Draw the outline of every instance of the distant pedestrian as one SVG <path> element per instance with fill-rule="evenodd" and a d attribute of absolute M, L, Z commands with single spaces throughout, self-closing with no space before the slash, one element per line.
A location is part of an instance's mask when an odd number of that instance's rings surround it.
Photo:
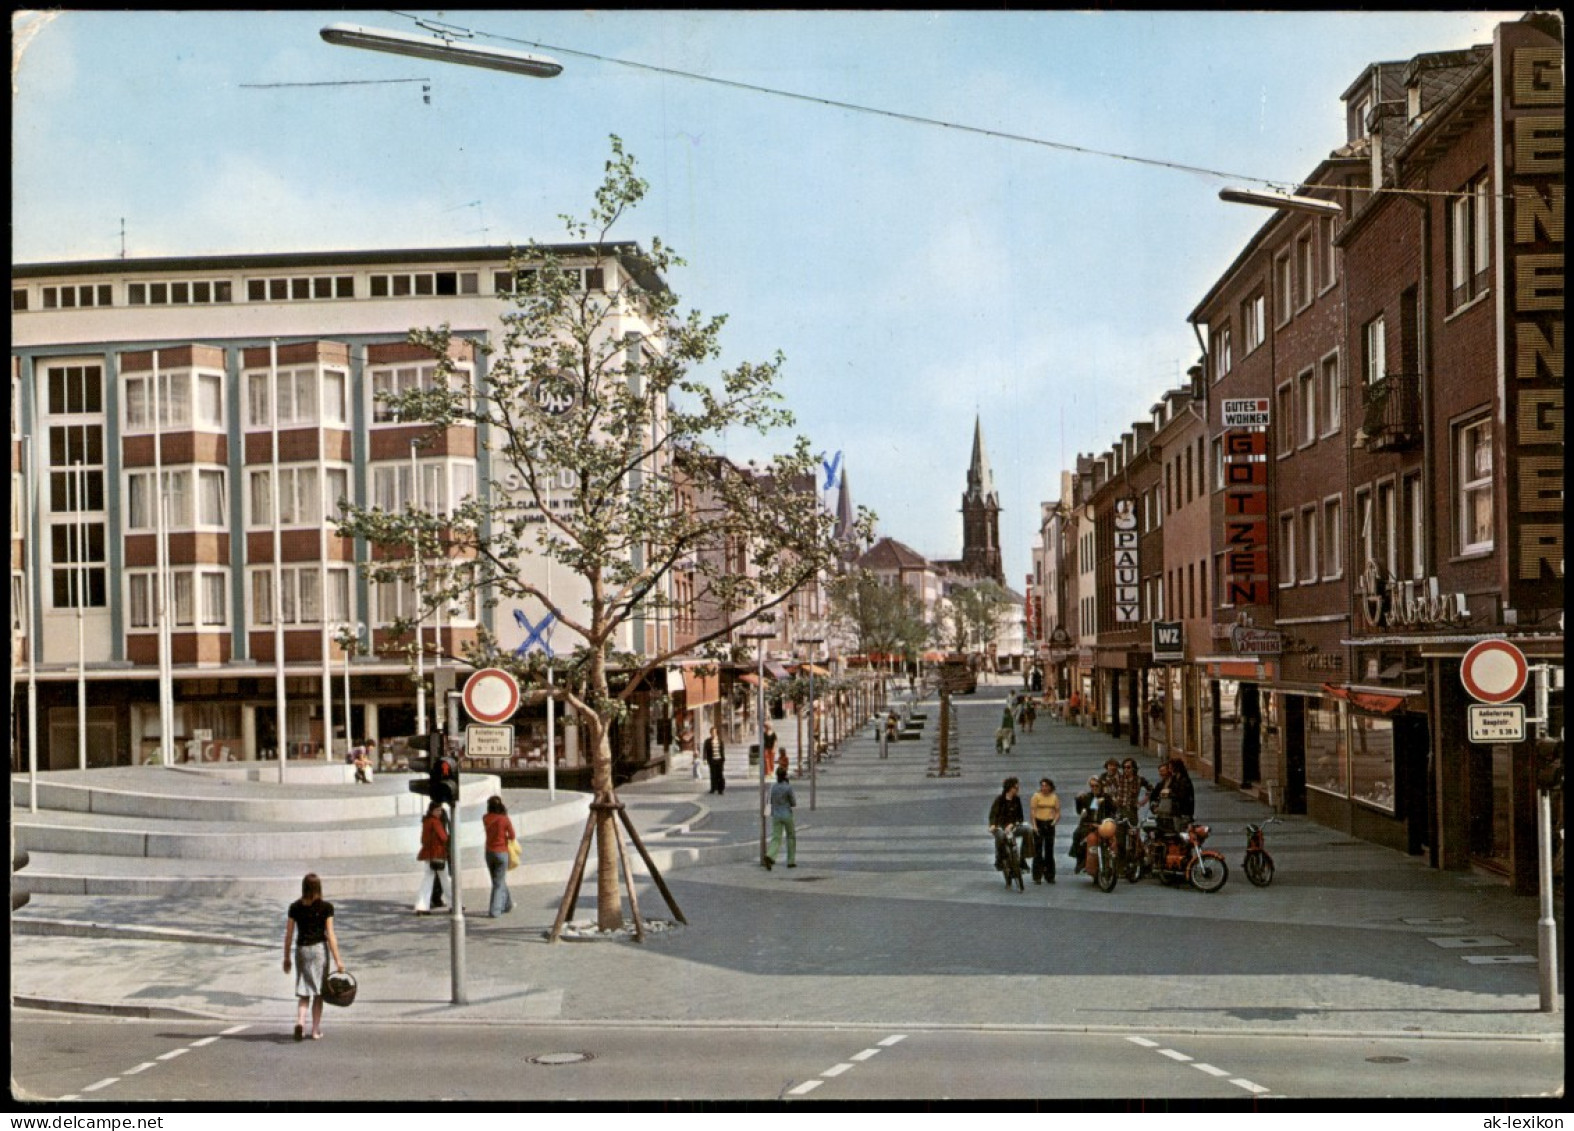
<path fill-rule="evenodd" d="M 289 905 L 284 943 L 283 969 L 286 974 L 291 972 L 293 955 L 296 979 L 295 991 L 298 999 L 297 1019 L 293 1032 L 295 1041 L 303 1040 L 309 1005 L 312 1025 L 311 1037 L 315 1040 L 322 1038 L 323 988 L 330 954 L 337 971 L 343 973 L 345 968 L 339 950 L 333 924 L 334 909 L 332 904 L 323 900 L 320 879 L 315 873 L 307 873 L 302 880 L 301 898 Z"/>
<path fill-rule="evenodd" d="M 710 794 L 723 795 L 725 790 L 725 777 L 724 773 L 725 759 L 724 745 L 713 731 L 705 739 L 703 745 L 703 757 L 710 773 Z"/>
<path fill-rule="evenodd" d="M 780 850 L 783 837 L 785 835 L 787 854 L 787 867 L 795 869 L 796 839 L 794 810 L 796 803 L 794 791 L 789 783 L 787 770 L 783 768 L 777 771 L 775 784 L 771 788 L 769 800 L 772 829 L 770 848 L 763 862 L 767 870 L 771 869 Z"/>
<path fill-rule="evenodd" d="M 485 857 L 491 880 L 491 889 L 489 905 L 489 917 L 496 918 L 513 910 L 513 903 L 506 882 L 506 876 L 509 869 L 509 845 L 516 840 L 516 833 L 501 796 L 495 795 L 488 799 L 486 815 L 482 818 L 485 834 Z"/>
<path fill-rule="evenodd" d="M 763 729 L 764 733 L 764 746 L 765 756 L 763 761 L 764 773 L 768 774 L 787 769 L 788 765 L 786 753 L 778 750 L 778 737 L 770 723 L 766 722 Z"/>
<path fill-rule="evenodd" d="M 421 828 L 421 846 L 417 857 L 424 865 L 422 880 L 414 910 L 417 915 L 429 915 L 434 903 L 434 885 L 440 885 L 442 875 L 446 874 L 449 842 L 450 838 L 442 803 L 434 800 L 430 803 Z M 457 892 L 454 897 L 457 902 Z"/>
<path fill-rule="evenodd" d="M 357 746 L 354 751 L 353 763 L 355 770 L 355 782 L 361 784 L 370 784 L 371 763 L 363 747 Z"/>
<path fill-rule="evenodd" d="M 1060 817 L 1060 803 L 1053 781 L 1047 777 L 1040 780 L 1039 790 L 1030 797 L 1029 810 L 1035 833 L 1035 847 L 1033 873 L 1035 883 L 1047 882 L 1052 884 L 1056 882 L 1056 866 L 1054 856 L 1054 844 L 1057 824 Z"/>
<path fill-rule="evenodd" d="M 1025 703 L 1023 709 L 1024 727 L 1024 732 L 1029 734 L 1033 733 L 1036 720 L 1037 711 L 1033 699 L 1028 698 Z"/>

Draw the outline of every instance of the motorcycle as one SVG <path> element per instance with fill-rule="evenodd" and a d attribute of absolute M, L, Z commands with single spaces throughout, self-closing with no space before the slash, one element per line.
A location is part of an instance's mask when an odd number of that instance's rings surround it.
<path fill-rule="evenodd" d="M 1156 820 L 1144 821 L 1142 828 L 1147 835 L 1148 864 L 1164 884 L 1188 883 L 1198 891 L 1209 893 L 1217 891 L 1224 886 L 1228 877 L 1228 866 L 1221 853 L 1202 848 L 1210 834 L 1209 826 L 1194 823 L 1189 825 L 1184 833 L 1158 833 Z"/>
<path fill-rule="evenodd" d="M 1264 831 L 1267 825 L 1280 822 L 1278 817 L 1272 817 L 1258 824 L 1248 824 L 1244 830 L 1247 836 L 1246 854 L 1243 863 L 1243 869 L 1247 877 L 1255 886 L 1264 887 L 1269 886 L 1273 880 L 1275 868 L 1273 858 L 1266 850 L 1264 844 Z"/>
<path fill-rule="evenodd" d="M 1128 883 L 1136 883 L 1145 878 L 1152 870 L 1149 857 L 1149 851 L 1141 830 L 1138 825 L 1122 816 L 1117 818 L 1119 826 L 1119 838 L 1123 874 Z"/>
<path fill-rule="evenodd" d="M 1032 840 L 1031 833 L 1026 837 L 1018 839 L 1018 831 L 1022 826 L 1013 824 L 1005 832 L 1005 851 L 998 857 L 997 866 L 1004 874 L 1005 885 L 1009 889 L 1014 883 L 1019 891 L 1025 890 L 1023 875 L 1023 868 L 1031 865 L 1032 851 Z"/>
<path fill-rule="evenodd" d="M 1113 891 L 1118 881 L 1117 850 L 1117 839 L 1120 834 L 1120 821 L 1116 818 L 1106 818 L 1086 834 L 1083 866 L 1100 890 L 1108 893 Z"/>

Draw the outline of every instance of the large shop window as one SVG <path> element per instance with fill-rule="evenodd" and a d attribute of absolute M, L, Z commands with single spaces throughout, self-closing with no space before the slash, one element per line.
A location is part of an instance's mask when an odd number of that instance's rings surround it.
<path fill-rule="evenodd" d="M 1344 732 L 1341 705 L 1335 700 L 1324 697 L 1308 699 L 1304 715 L 1306 772 L 1308 788 L 1344 797 L 1348 797 L 1348 778 L 1343 738 Z"/>
<path fill-rule="evenodd" d="M 1349 718 L 1349 736 L 1351 795 L 1354 800 L 1393 813 L 1395 806 L 1394 791 L 1394 736 L 1392 719 L 1352 711 Z"/>

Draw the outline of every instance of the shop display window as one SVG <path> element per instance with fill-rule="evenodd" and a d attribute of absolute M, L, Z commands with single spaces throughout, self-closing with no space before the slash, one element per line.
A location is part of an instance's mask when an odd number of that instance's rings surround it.
<path fill-rule="evenodd" d="M 1344 740 L 1344 728 L 1340 704 L 1334 699 L 1322 697 L 1308 699 L 1304 716 L 1307 787 L 1342 797 L 1348 797 L 1348 770 Z"/>
<path fill-rule="evenodd" d="M 1350 781 L 1352 798 L 1363 803 L 1392 813 L 1395 809 L 1393 724 L 1391 719 L 1352 712 L 1349 721 Z"/>

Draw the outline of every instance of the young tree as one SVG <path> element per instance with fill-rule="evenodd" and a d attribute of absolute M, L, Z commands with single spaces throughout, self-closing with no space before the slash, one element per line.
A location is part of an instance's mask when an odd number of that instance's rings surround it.
<path fill-rule="evenodd" d="M 995 581 L 985 581 L 969 586 L 958 586 L 947 596 L 952 612 L 952 627 L 958 651 L 965 651 L 975 648 L 981 652 L 996 638 L 1002 619 L 1013 602 L 1008 592 Z"/>
<path fill-rule="evenodd" d="M 925 618 L 922 599 L 906 585 L 885 585 L 866 569 L 837 576 L 828 588 L 831 615 L 857 643 L 859 650 L 867 655 L 879 653 L 899 654 L 911 661 L 929 643 L 933 630 Z"/>
<path fill-rule="evenodd" d="M 725 594 L 727 615 L 693 646 L 718 645 L 738 626 L 761 617 L 835 561 L 834 522 L 813 493 L 793 486 L 812 481 L 819 462 L 803 436 L 759 473 L 718 475 L 713 443 L 727 430 L 771 433 L 794 423 L 775 387 L 784 358 L 741 364 L 710 380 L 698 371 L 718 360 L 724 317 L 681 312 L 665 275 L 683 262 L 657 237 L 647 250 L 609 235 L 648 190 L 616 136 L 587 220 L 563 216 L 576 261 L 589 260 L 600 277 L 564 264 L 563 255 L 533 241 L 515 258 L 513 296 L 483 384 L 474 391 L 454 378 L 448 326 L 409 334 L 438 360 L 440 381 L 385 399 L 401 420 L 430 423 L 434 435 L 455 424 L 476 424 L 488 458 L 477 495 L 443 514 L 412 505 L 399 512 L 347 506 L 339 533 L 363 536 L 380 551 L 367 568 L 374 582 L 410 575 L 410 548 L 417 545 L 426 574 L 422 610 L 477 594 L 489 607 L 535 601 L 578 640 L 572 656 L 554 667 L 554 688 L 540 687 L 541 661 L 502 653 L 484 632 L 471 662 L 516 668 L 532 679 L 526 703 L 553 697 L 567 704 L 583 729 L 597 802 L 615 804 L 611 731 L 648 675 L 679 651 L 628 652 L 630 622 L 669 606 L 665 581 L 678 569 L 701 575 L 701 583 Z M 612 810 L 597 809 L 597 925 L 615 930 L 623 921 Z M 529 564 L 545 558 L 573 577 L 576 599 L 550 594 Z M 722 544 L 747 546 L 748 570 L 723 577 L 728 556 L 705 552 Z M 679 506 L 680 487 L 704 479 L 702 505 Z"/>

